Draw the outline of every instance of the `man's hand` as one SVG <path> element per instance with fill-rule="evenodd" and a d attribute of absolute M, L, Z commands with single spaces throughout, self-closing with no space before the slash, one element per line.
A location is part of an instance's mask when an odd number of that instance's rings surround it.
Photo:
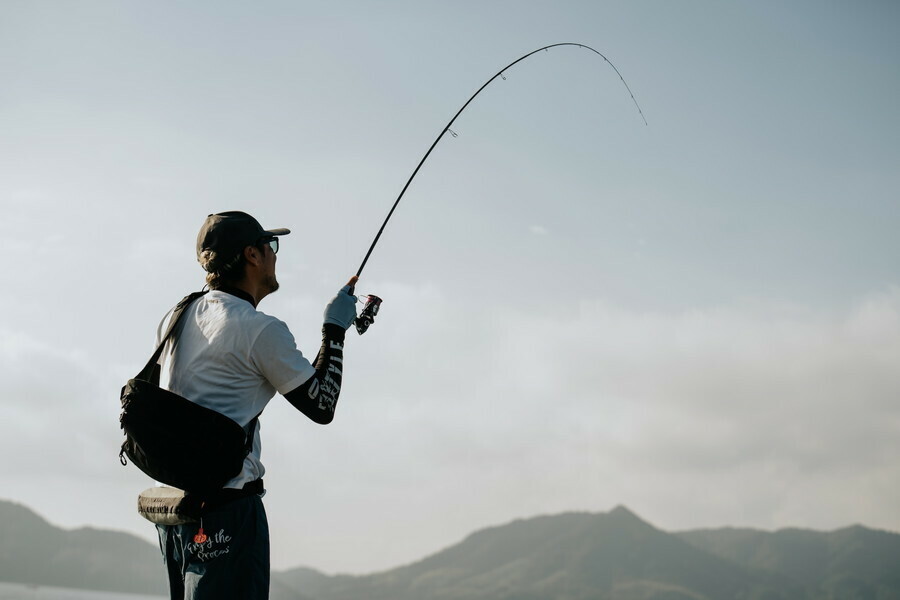
<path fill-rule="evenodd" d="M 355 285 L 358 280 L 358 276 L 352 276 L 348 282 L 337 294 L 326 307 L 323 321 L 327 324 L 334 324 L 339 326 L 346 330 L 352 325 L 354 320 L 357 316 L 355 306 L 357 299 L 353 294 Z"/>
<path fill-rule="evenodd" d="M 350 288 L 349 292 L 351 295 L 354 293 L 355 285 L 358 281 L 358 276 L 352 276 L 346 285 Z"/>

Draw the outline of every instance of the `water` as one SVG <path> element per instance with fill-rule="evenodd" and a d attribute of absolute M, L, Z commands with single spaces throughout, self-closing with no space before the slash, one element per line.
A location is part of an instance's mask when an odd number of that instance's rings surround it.
<path fill-rule="evenodd" d="M 168 600 L 163 596 L 98 591 L 12 583 L 0 583 L 0 600 Z"/>

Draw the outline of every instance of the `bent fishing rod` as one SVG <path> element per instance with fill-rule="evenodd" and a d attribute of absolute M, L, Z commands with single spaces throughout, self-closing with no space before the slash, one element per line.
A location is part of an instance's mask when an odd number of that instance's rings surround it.
<path fill-rule="evenodd" d="M 420 161 L 406 182 L 377 233 L 362 262 L 355 277 L 359 278 L 375 246 L 379 240 L 387 224 L 412 181 L 433 150 L 448 131 L 455 138 L 456 134 L 451 128 L 454 122 L 482 90 L 499 77 L 506 79 L 504 73 L 516 64 L 541 51 L 547 51 L 551 48 L 566 46 L 574 46 L 588 50 L 599 56 L 613 69 L 620 79 L 628 92 L 643 121 L 647 125 L 646 119 L 632 92 L 624 78 L 612 62 L 601 53 L 592 47 L 578 43 L 567 42 L 548 45 L 529 52 L 510 63 L 500 70 L 483 84 L 461 107 L 441 131 Z M 382 300 L 375 295 L 369 295 L 367 302 L 356 323 L 358 332 L 361 336 L 373 321 Z"/>

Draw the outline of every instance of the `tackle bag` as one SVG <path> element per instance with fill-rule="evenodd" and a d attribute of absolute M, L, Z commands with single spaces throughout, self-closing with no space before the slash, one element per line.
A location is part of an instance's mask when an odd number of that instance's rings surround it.
<path fill-rule="evenodd" d="M 202 505 L 201 500 L 179 489 L 168 487 L 154 487 L 143 491 L 138 498 L 138 513 L 147 520 L 157 525 L 166 525 L 170 526 L 196 522 L 202 513 Z"/>
<path fill-rule="evenodd" d="M 172 337 L 187 307 L 207 292 L 196 292 L 187 296 L 176 305 L 167 330 L 155 352 L 142 371 L 122 387 L 120 423 L 126 437 L 119 454 L 122 465 L 128 464 L 126 458 L 154 480 L 181 490 L 200 492 L 218 489 L 241 472 L 244 460 L 252 448 L 257 416 L 249 425 L 249 433 L 237 422 L 219 413 L 159 387 L 159 360 L 166 342 Z"/>

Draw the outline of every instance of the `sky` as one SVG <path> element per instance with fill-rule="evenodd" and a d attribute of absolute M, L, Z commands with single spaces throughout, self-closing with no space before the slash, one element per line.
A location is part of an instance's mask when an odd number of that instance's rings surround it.
<path fill-rule="evenodd" d="M 273 568 L 308 566 L 329 573 L 368 573 L 406 564 L 458 542 L 474 530 L 540 514 L 607 510 L 622 504 L 665 531 L 722 526 L 835 529 L 855 523 L 900 532 L 900 116 L 900 4 L 886 1 L 480 2 L 99 1 L 69 2 L 10 0 L 0 5 L 0 240 L 5 283 L 0 290 L 0 497 L 32 507 L 55 525 L 117 528 L 154 541 L 154 529 L 135 512 L 136 494 L 151 484 L 136 468 L 119 466 L 119 389 L 146 363 L 161 316 L 179 299 L 204 284 L 193 245 L 207 213 L 247 210 L 268 228 L 291 227 L 278 252 L 279 290 L 258 308 L 287 322 L 304 354 L 316 354 L 323 307 L 359 265 L 382 220 L 425 151 L 459 107 L 493 74 L 527 52 L 557 42 L 578 42 L 600 50 L 620 70 L 647 118 L 646 126 L 614 70 L 589 50 L 565 46 L 536 54 L 503 73 L 465 110 L 416 176 L 371 256 L 357 290 L 384 298 L 381 313 L 366 336 L 348 335 L 343 389 L 335 422 L 317 426 L 276 396 L 261 418 Z"/>

